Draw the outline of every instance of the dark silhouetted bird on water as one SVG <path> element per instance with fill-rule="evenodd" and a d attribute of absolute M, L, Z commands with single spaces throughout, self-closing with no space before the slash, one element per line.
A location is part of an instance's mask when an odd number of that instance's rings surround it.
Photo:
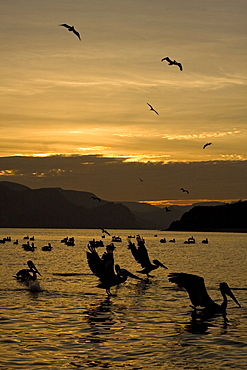
<path fill-rule="evenodd" d="M 197 306 L 202 307 L 202 313 L 207 317 L 212 317 L 214 314 L 221 313 L 226 320 L 227 296 L 231 297 L 240 308 L 241 306 L 233 294 L 226 282 L 220 283 L 220 291 L 223 297 L 223 302 L 220 304 L 218 304 L 211 299 L 207 292 L 203 278 L 199 276 L 191 274 L 183 273 L 170 273 L 168 276 L 169 281 L 173 283 L 177 284 L 178 287 L 185 288 L 189 295 L 192 304 L 195 311 Z"/>
<path fill-rule="evenodd" d="M 87 253 L 87 258 L 88 264 L 92 272 L 99 278 L 100 282 L 97 287 L 105 289 L 108 296 L 112 295 L 110 291 L 111 287 L 118 285 L 126 281 L 128 277 L 131 277 L 139 280 L 143 280 L 135 275 L 134 275 L 125 269 L 121 269 L 119 265 L 115 265 L 115 272 L 114 269 L 114 258 L 113 254 L 115 247 L 113 243 L 106 246 L 106 250 L 103 254 L 101 258 L 99 256 L 97 252 L 95 247 L 91 245 L 87 245 L 89 250 Z"/>
<path fill-rule="evenodd" d="M 66 24 L 61 24 L 58 26 L 62 26 L 68 29 L 68 31 L 73 32 L 79 39 L 80 41 L 81 39 L 79 32 L 74 29 L 74 26 L 70 26 Z"/>
<path fill-rule="evenodd" d="M 208 146 L 213 144 L 211 142 L 209 143 L 205 143 L 207 144 L 203 145 L 203 149 L 204 149 Z"/>
<path fill-rule="evenodd" d="M 28 262 L 27 260 L 27 264 L 29 268 L 30 269 L 23 269 L 17 272 L 15 276 L 14 276 L 17 280 L 25 283 L 28 284 L 31 282 L 36 280 L 37 278 L 37 274 L 41 275 L 40 273 L 34 264 L 30 259 Z"/>
<path fill-rule="evenodd" d="M 148 274 L 159 267 L 161 267 L 167 269 L 167 267 L 159 261 L 156 259 L 152 261 L 154 263 L 151 263 L 150 259 L 148 255 L 148 252 L 145 245 L 145 240 L 141 238 L 137 238 L 138 247 L 136 247 L 134 243 L 132 243 L 129 239 L 128 249 L 130 249 L 134 258 L 138 264 L 139 263 L 142 266 L 143 270 L 139 271 L 136 272 L 140 273 L 145 274 L 149 277 L 154 277 Z"/>
<path fill-rule="evenodd" d="M 152 104 L 151 106 L 148 102 L 147 104 L 150 108 L 151 111 L 154 111 L 158 116 L 159 114 L 152 106 Z"/>
<path fill-rule="evenodd" d="M 168 63 L 168 65 L 174 65 L 178 66 L 181 71 L 183 70 L 182 64 L 178 62 L 175 60 L 172 61 L 169 57 L 166 57 L 164 58 L 160 61 L 165 61 L 165 59 Z"/>
<path fill-rule="evenodd" d="M 180 188 L 180 190 L 183 192 L 187 192 L 185 193 L 189 194 L 189 191 L 183 188 Z"/>

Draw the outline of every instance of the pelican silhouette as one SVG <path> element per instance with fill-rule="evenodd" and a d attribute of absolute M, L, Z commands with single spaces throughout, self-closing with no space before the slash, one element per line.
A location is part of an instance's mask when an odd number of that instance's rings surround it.
<path fill-rule="evenodd" d="M 125 269 L 121 269 L 119 265 L 115 264 L 115 272 L 114 269 L 114 258 L 113 254 L 115 247 L 113 243 L 106 246 L 106 250 L 103 254 L 101 258 L 99 256 L 94 246 L 88 245 L 89 253 L 87 250 L 87 258 L 88 264 L 92 272 L 100 279 L 100 283 L 96 286 L 102 289 L 105 289 L 108 296 L 112 295 L 111 290 L 110 292 L 111 287 L 118 285 L 126 281 L 128 277 L 131 277 L 139 280 L 143 280 Z"/>
<path fill-rule="evenodd" d="M 185 288 L 189 295 L 192 304 L 194 309 L 199 306 L 203 308 L 202 312 L 208 316 L 213 316 L 214 314 L 221 313 L 226 320 L 227 295 L 232 298 L 235 303 L 240 307 L 241 306 L 233 294 L 226 282 L 220 283 L 220 291 L 223 297 L 223 301 L 222 304 L 218 304 L 213 301 L 208 294 L 205 286 L 204 279 L 201 277 L 196 275 L 184 273 L 170 273 L 168 276 L 169 281 L 176 284 L 179 287 Z"/>
<path fill-rule="evenodd" d="M 62 26 L 68 29 L 68 31 L 73 32 L 79 39 L 80 41 L 81 39 L 79 32 L 75 30 L 74 26 L 70 26 L 66 24 L 61 24 L 58 26 Z"/>
<path fill-rule="evenodd" d="M 189 194 L 189 191 L 183 188 L 180 188 L 180 190 L 183 192 L 187 192 L 185 193 Z"/>
<path fill-rule="evenodd" d="M 28 262 L 27 260 L 27 264 L 29 268 L 30 269 L 22 269 L 15 274 L 17 275 L 14 276 L 17 280 L 25 283 L 28 284 L 31 282 L 35 281 L 37 278 L 37 274 L 41 275 L 40 273 L 34 264 L 30 259 Z"/>
<path fill-rule="evenodd" d="M 180 71 L 184 70 L 183 69 L 182 64 L 178 62 L 175 60 L 172 61 L 169 57 L 164 57 L 166 58 L 161 59 L 161 61 L 165 61 L 165 59 L 168 63 L 168 65 L 175 65 L 179 67 Z"/>
<path fill-rule="evenodd" d="M 211 143 L 207 143 L 203 145 L 203 149 L 204 149 L 208 146 L 213 144 L 210 142 Z"/>
<path fill-rule="evenodd" d="M 151 262 L 145 244 L 145 239 L 139 237 L 135 240 L 137 240 L 138 247 L 136 247 L 134 243 L 132 243 L 129 239 L 128 249 L 130 249 L 134 258 L 138 264 L 139 263 L 142 267 L 144 269 L 140 271 L 136 271 L 139 273 L 146 274 L 148 278 L 149 277 L 154 277 L 149 274 L 149 273 L 159 267 L 162 267 L 166 269 L 168 268 L 162 263 L 156 259 L 152 260 L 153 264 Z"/>
<path fill-rule="evenodd" d="M 150 111 L 154 111 L 158 116 L 159 114 L 152 106 L 152 104 L 151 106 L 148 102 L 147 105 L 150 107 Z"/>

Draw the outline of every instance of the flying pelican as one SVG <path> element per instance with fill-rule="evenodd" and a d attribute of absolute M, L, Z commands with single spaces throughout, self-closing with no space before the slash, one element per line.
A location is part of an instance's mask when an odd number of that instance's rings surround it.
<path fill-rule="evenodd" d="M 61 24 L 58 26 L 62 26 L 67 28 L 69 32 L 70 30 L 70 32 L 72 31 L 79 39 L 80 41 L 81 39 L 79 32 L 74 29 L 74 26 L 70 26 L 66 24 Z"/>
<path fill-rule="evenodd" d="M 147 105 L 150 107 L 150 111 L 154 111 L 158 116 L 159 114 L 152 106 L 152 104 L 151 106 L 148 102 Z"/>
<path fill-rule="evenodd" d="M 203 149 L 204 149 L 208 146 L 213 144 L 210 142 L 211 143 L 207 143 L 203 145 Z"/>
<path fill-rule="evenodd" d="M 139 271 L 136 272 L 140 273 L 145 274 L 149 277 L 154 277 L 148 274 L 159 267 L 162 267 L 166 269 L 167 269 L 167 267 L 159 261 L 157 259 L 153 260 L 153 265 L 151 262 L 149 258 L 147 249 L 146 248 L 144 239 L 140 238 L 137 238 L 137 242 L 138 246 L 137 248 L 134 243 L 132 243 L 129 239 L 128 249 L 130 249 L 134 258 L 135 259 L 137 263 L 141 264 L 143 270 Z"/>
<path fill-rule="evenodd" d="M 108 231 L 103 228 L 99 228 L 102 230 L 102 233 L 105 233 L 110 236 L 111 235 Z"/>
<path fill-rule="evenodd" d="M 141 178 L 139 178 L 140 182 L 143 182 L 143 179 Z"/>
<path fill-rule="evenodd" d="M 91 196 L 92 199 L 97 200 L 100 202 L 101 202 L 101 199 L 99 197 L 95 196 Z"/>
<path fill-rule="evenodd" d="M 110 291 L 111 287 L 118 285 L 126 281 L 128 277 L 131 277 L 139 280 L 143 280 L 135 275 L 134 275 L 125 269 L 121 269 L 119 265 L 115 265 L 115 272 L 114 269 L 114 258 L 113 254 L 115 247 L 113 243 L 106 246 L 106 250 L 103 254 L 101 258 L 99 256 L 94 246 L 88 245 L 89 253 L 87 250 L 87 258 L 88 264 L 92 272 L 99 278 L 100 282 L 97 286 L 98 287 L 106 290 L 106 292 L 110 297 L 112 294 Z"/>
<path fill-rule="evenodd" d="M 208 294 L 205 286 L 204 279 L 201 277 L 196 275 L 184 273 L 170 273 L 168 276 L 170 282 L 177 284 L 178 287 L 182 287 L 186 289 L 189 295 L 192 304 L 194 309 L 199 306 L 203 308 L 203 312 L 209 315 L 213 315 L 217 313 L 221 313 L 226 320 L 227 295 L 233 299 L 236 304 L 240 307 L 241 306 L 233 294 L 226 282 L 220 283 L 220 291 L 223 297 L 223 301 L 221 305 L 218 304 L 213 301 Z"/>
<path fill-rule="evenodd" d="M 30 259 L 28 262 L 27 260 L 27 264 L 29 268 L 30 269 L 22 269 L 15 274 L 17 275 L 13 276 L 19 281 L 24 282 L 27 284 L 36 280 L 37 278 L 37 274 L 41 275 L 40 273 L 34 264 Z"/>
<path fill-rule="evenodd" d="M 189 191 L 183 188 L 180 188 L 180 190 L 183 192 L 187 192 L 185 193 L 189 194 Z"/>
<path fill-rule="evenodd" d="M 169 57 L 166 57 L 161 60 L 162 61 L 166 60 L 168 63 L 168 65 L 177 65 L 179 68 L 181 72 L 183 69 L 182 64 L 178 62 L 175 60 L 172 61 Z"/>

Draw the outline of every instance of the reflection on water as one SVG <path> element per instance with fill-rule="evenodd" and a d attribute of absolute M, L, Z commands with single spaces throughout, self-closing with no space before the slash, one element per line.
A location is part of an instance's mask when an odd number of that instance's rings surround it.
<path fill-rule="evenodd" d="M 97 288 L 98 280 L 96 276 L 92 275 L 87 265 L 86 252 L 88 241 L 100 238 L 96 230 L 2 230 L 2 235 L 12 235 L 12 240 L 21 239 L 22 235 L 35 235 L 35 252 L 24 251 L 20 246 L 6 243 L 1 249 L 1 279 L 0 296 L 1 300 L 0 329 L 1 368 L 13 370 L 31 368 L 36 370 L 89 368 L 100 369 L 198 369 L 202 370 L 217 369 L 246 369 L 247 332 L 246 315 L 247 300 L 246 251 L 247 245 L 246 236 L 241 234 L 210 234 L 194 233 L 195 240 L 209 238 L 209 244 L 205 245 L 201 243 L 185 246 L 182 242 L 192 235 L 185 233 L 168 234 L 163 231 L 158 239 L 153 237 L 158 231 L 145 231 L 115 230 L 112 234 L 121 235 L 123 242 L 116 245 L 115 261 L 135 274 L 139 267 L 129 254 L 127 236 L 131 234 L 140 234 L 144 237 L 151 258 L 156 257 L 165 262 L 169 270 L 157 269 L 149 280 L 137 281 L 132 279 L 113 289 L 114 296 L 107 297 L 104 290 Z M 168 272 L 185 272 L 197 274 L 204 277 L 210 296 L 219 304 L 222 300 L 217 287 L 220 281 L 228 281 L 242 307 L 236 307 L 233 303 L 229 302 L 227 323 L 221 316 L 206 318 L 199 315 L 190 307 L 190 301 L 186 292 L 175 287 L 167 278 Z M 17 282 L 12 277 L 19 269 L 26 265 L 27 259 L 32 259 L 42 274 L 38 281 L 40 289 L 33 291 Z M 64 235 L 74 235 L 76 246 L 66 246 L 60 242 Z M 158 240 L 163 237 L 176 239 L 176 243 L 161 245 Z M 42 252 L 42 246 L 51 241 L 53 248 L 50 252 Z"/>

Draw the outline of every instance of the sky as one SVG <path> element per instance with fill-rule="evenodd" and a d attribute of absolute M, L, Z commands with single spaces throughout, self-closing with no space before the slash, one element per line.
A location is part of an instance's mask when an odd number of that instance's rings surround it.
<path fill-rule="evenodd" d="M 200 200 L 215 200 L 232 201 L 247 198 L 247 127 L 246 123 L 247 47 L 246 0 L 234 0 L 203 1 L 199 0 L 157 0 L 153 1 L 141 0 L 35 0 L 0 0 L 0 33 L 1 43 L 0 76 L 0 131 L 1 135 L 0 156 L 0 181 L 15 181 L 34 188 L 53 187 L 93 192 L 103 199 L 115 201 L 145 201 L 157 204 L 187 204 Z M 183 64 L 183 71 L 160 60 L 167 56 Z M 59 25 L 64 23 L 73 25 L 81 36 L 81 41 L 71 32 Z M 189 188 L 189 194 L 182 192 L 180 187 Z M 148 102 L 159 114 L 149 110 Z M 203 149 L 205 143 L 213 144 Z"/>

